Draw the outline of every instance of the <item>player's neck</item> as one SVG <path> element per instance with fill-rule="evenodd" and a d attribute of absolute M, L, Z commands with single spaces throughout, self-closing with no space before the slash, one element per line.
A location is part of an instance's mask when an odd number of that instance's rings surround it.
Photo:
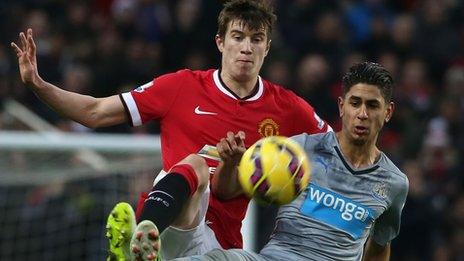
<path fill-rule="evenodd" d="M 353 167 L 357 169 L 364 168 L 374 165 L 377 161 L 380 155 L 380 151 L 376 146 L 375 142 L 367 142 L 363 144 L 359 145 L 352 142 L 339 131 L 336 135 L 339 143 L 341 152 L 345 158 Z"/>
<path fill-rule="evenodd" d="M 248 79 L 241 80 L 235 78 L 230 74 L 223 70 L 221 70 L 220 75 L 221 79 L 224 83 L 231 91 L 235 93 L 235 95 L 241 98 L 249 96 L 254 90 L 258 80 L 257 74 L 255 77 L 251 77 Z"/>

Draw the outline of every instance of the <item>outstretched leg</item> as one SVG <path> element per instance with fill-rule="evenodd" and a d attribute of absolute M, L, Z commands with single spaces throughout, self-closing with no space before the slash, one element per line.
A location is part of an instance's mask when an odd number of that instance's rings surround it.
<path fill-rule="evenodd" d="M 193 154 L 186 157 L 172 168 L 166 176 L 156 183 L 145 202 L 138 221 L 148 220 L 152 221 L 158 229 L 158 233 L 162 233 L 165 229 L 171 225 L 181 229 L 188 229 L 197 227 L 203 219 L 199 217 L 199 211 L 202 197 L 209 183 L 209 174 L 208 167 L 204 159 L 197 155 Z M 137 259 L 142 256 L 141 251 L 146 243 L 145 247 L 150 246 L 152 242 L 149 240 L 138 240 L 137 236 L 144 238 L 149 238 L 144 229 L 141 228 L 142 224 L 141 222 L 136 230 L 131 242 L 131 251 Z M 154 254 L 158 255 L 156 248 Z M 148 225 L 144 222 L 144 226 Z"/>

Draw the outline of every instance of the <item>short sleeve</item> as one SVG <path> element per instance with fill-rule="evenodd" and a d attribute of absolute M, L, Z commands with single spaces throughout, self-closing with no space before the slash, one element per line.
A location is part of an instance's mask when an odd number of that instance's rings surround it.
<path fill-rule="evenodd" d="M 128 115 L 132 126 L 138 126 L 152 120 L 156 120 L 162 118 L 169 110 L 173 105 L 181 89 L 184 78 L 187 77 L 181 70 L 177 72 L 163 75 L 129 92 L 120 95 Z"/>
<path fill-rule="evenodd" d="M 296 121 L 297 127 L 300 131 L 310 134 L 321 133 L 332 131 L 332 129 L 329 124 L 319 117 L 312 106 L 303 99 L 297 96 L 296 101 L 295 108 L 299 108 L 298 109 L 296 118 L 301 120 Z"/>
<path fill-rule="evenodd" d="M 400 230 L 401 219 L 401 215 L 406 199 L 408 191 L 409 185 L 407 178 L 401 184 L 401 185 L 396 196 L 392 202 L 392 205 L 377 219 L 375 223 L 373 232 L 371 235 L 375 242 L 380 245 L 384 246 L 398 235 Z"/>

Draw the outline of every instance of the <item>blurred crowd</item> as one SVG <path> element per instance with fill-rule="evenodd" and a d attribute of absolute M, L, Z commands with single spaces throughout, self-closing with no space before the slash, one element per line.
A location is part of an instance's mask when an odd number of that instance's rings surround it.
<path fill-rule="evenodd" d="M 456 0 L 273 0 L 278 19 L 273 34 L 271 51 L 261 73 L 263 77 L 291 89 L 310 102 L 320 115 L 336 129 L 340 127 L 335 99 L 341 94 L 340 78 L 351 64 L 366 60 L 375 61 L 383 65 L 393 74 L 397 84 L 395 97 L 396 109 L 392 120 L 381 134 L 380 145 L 390 158 L 409 176 L 410 192 L 404 209 L 400 236 L 393 243 L 393 260 L 464 260 L 464 18 L 464 1 Z M 215 48 L 216 19 L 223 2 L 216 0 L 96 0 L 69 1 L 61 0 L 22 0 L 18 1 L 0 1 L 0 104 L 7 98 L 13 98 L 64 131 L 126 132 L 157 133 L 160 129 L 155 125 L 133 129 L 125 125 L 102 129 L 92 130 L 61 118 L 44 105 L 20 83 L 16 59 L 9 46 L 10 41 L 17 41 L 19 32 L 29 27 L 33 28 L 38 49 L 39 72 L 43 78 L 68 90 L 102 97 L 126 91 L 148 82 L 158 75 L 184 68 L 197 69 L 218 68 L 221 54 Z M 0 118 L 0 129 L 15 129 L 11 125 Z"/>

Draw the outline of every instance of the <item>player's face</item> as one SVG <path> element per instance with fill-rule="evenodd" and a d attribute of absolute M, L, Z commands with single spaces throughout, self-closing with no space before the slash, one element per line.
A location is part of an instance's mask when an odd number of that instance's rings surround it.
<path fill-rule="evenodd" d="M 216 41 L 218 48 L 222 54 L 222 70 L 234 78 L 239 81 L 245 81 L 256 78 L 262 66 L 264 59 L 268 52 L 270 45 L 265 28 L 261 28 L 260 30 L 251 30 L 242 22 L 238 20 L 234 20 L 229 23 L 228 28 L 224 37 L 222 38 L 216 35 Z"/>
<path fill-rule="evenodd" d="M 373 85 L 360 83 L 351 87 L 349 91 L 343 98 L 339 97 L 338 101 L 340 116 L 342 119 L 343 128 L 341 133 L 356 145 L 363 145 L 367 143 L 375 144 L 379 133 L 385 122 L 389 121 L 392 115 L 394 107 L 393 102 L 386 102 L 381 93 L 380 89 Z"/>

